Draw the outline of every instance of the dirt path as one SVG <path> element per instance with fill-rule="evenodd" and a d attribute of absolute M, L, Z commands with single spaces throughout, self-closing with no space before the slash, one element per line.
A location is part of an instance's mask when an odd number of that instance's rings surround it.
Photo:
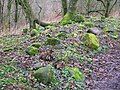
<path fill-rule="evenodd" d="M 108 52 L 98 54 L 93 57 L 93 61 L 97 64 L 91 68 L 93 68 L 93 72 L 89 79 L 89 86 L 90 90 L 120 90 L 120 39 L 115 42 L 116 44 L 115 46 L 111 48 Z"/>

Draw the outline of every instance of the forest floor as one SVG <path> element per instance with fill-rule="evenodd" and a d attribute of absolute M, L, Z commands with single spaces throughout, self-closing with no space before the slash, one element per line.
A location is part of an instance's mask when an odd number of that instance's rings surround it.
<path fill-rule="evenodd" d="M 34 37 L 31 37 L 31 33 L 29 33 L 21 35 L 11 35 L 1 36 L 0 39 L 0 90 L 13 90 L 13 88 L 16 90 L 37 90 L 38 87 L 39 89 L 40 90 L 120 90 L 120 26 L 119 28 L 120 23 L 113 19 L 107 19 L 105 22 L 92 18 L 96 20 L 95 21 L 91 19 L 87 21 L 91 22 L 92 21 L 95 25 L 96 29 L 98 27 L 101 32 L 100 34 L 96 35 L 100 43 L 100 47 L 96 50 L 90 49 L 83 44 L 82 38 L 83 34 L 87 32 L 88 28 L 82 28 L 80 27 L 82 26 L 77 23 L 64 26 L 50 26 L 45 29 L 40 27 L 39 29 L 41 34 Z M 57 81 L 47 86 L 46 84 L 38 84 L 36 80 L 32 75 L 37 67 L 44 67 L 48 65 L 52 65 L 54 67 L 54 71 L 56 78 Z M 70 73 L 64 68 L 67 67 L 65 66 L 78 68 L 79 70 L 83 72 L 85 78 L 83 78 L 82 82 L 73 78 L 71 78 Z M 41 44 L 39 48 L 39 53 L 34 56 L 29 55 L 24 51 L 28 48 L 27 47 L 32 45 L 34 43 L 39 43 Z M 58 38 L 60 41 L 60 45 L 53 46 L 45 45 L 45 41 L 50 37 Z M 118 38 L 115 38 L 111 36 L 114 35 L 113 27 L 109 27 L 109 25 L 114 26 L 118 28 L 117 32 Z M 104 32 L 103 27 L 105 28 L 107 25 L 111 33 L 107 32 Z M 58 37 L 59 34 L 60 36 L 62 31 L 63 32 L 68 33 L 61 36 L 63 37 Z M 83 23 L 82 27 L 85 24 Z"/>
<path fill-rule="evenodd" d="M 93 60 L 96 64 L 97 65 L 92 67 L 93 69 L 93 73 L 89 76 L 88 80 L 88 82 L 89 80 L 88 85 L 90 88 L 89 90 L 120 90 L 120 39 L 117 40 L 112 41 L 113 44 L 114 42 L 114 46 L 110 48 L 111 49 L 106 52 L 97 54 L 93 56 Z"/>

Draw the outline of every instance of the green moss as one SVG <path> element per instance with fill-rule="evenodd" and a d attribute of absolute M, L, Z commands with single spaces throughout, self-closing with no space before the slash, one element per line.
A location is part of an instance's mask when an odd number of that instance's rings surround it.
<path fill-rule="evenodd" d="M 26 50 L 25 51 L 26 53 L 32 56 L 32 55 L 36 55 L 38 53 L 38 49 L 32 46 L 28 46 Z"/>
<path fill-rule="evenodd" d="M 99 42 L 95 35 L 91 33 L 86 33 L 88 34 L 84 34 L 83 37 L 83 41 L 86 46 L 92 49 L 97 49 L 99 46 Z"/>
<path fill-rule="evenodd" d="M 22 32 L 23 34 L 27 34 L 28 30 L 28 28 L 26 28 L 22 30 Z"/>
<path fill-rule="evenodd" d="M 72 67 L 66 67 L 67 71 L 68 69 L 72 75 L 72 77 L 76 79 L 76 80 L 80 80 L 84 79 L 84 75 L 83 74 L 78 68 Z"/>
<path fill-rule="evenodd" d="M 32 46 L 38 48 L 42 45 L 39 43 L 33 43 Z"/>
<path fill-rule="evenodd" d="M 109 30 L 108 26 L 107 28 L 106 26 L 104 29 L 104 32 L 108 32 Z"/>
<path fill-rule="evenodd" d="M 54 79 L 54 73 L 51 66 L 46 66 L 48 67 L 43 67 L 34 72 L 34 76 L 37 80 L 39 82 L 43 82 L 41 83 L 47 84 L 51 83 Z"/>
<path fill-rule="evenodd" d="M 9 48 L 4 48 L 3 51 L 10 51 L 14 49 L 11 47 L 7 47 Z"/>
<path fill-rule="evenodd" d="M 83 24 L 78 24 L 79 27 L 84 28 L 85 28 L 85 25 Z"/>
<path fill-rule="evenodd" d="M 56 35 L 56 36 L 60 38 L 61 37 L 67 37 L 66 33 L 65 32 L 61 32 Z"/>
<path fill-rule="evenodd" d="M 41 26 L 40 26 L 37 31 L 40 33 L 41 32 L 45 30 L 45 28 Z"/>
<path fill-rule="evenodd" d="M 35 29 L 34 28 L 31 32 L 31 35 L 32 37 L 40 35 L 39 34 L 39 32 Z"/>
<path fill-rule="evenodd" d="M 79 47 L 79 44 L 78 43 L 74 43 L 73 46 L 78 47 Z"/>
<path fill-rule="evenodd" d="M 61 25 L 65 25 L 74 23 L 74 20 L 75 14 L 69 13 L 67 13 L 63 18 L 61 22 L 60 23 Z"/>
<path fill-rule="evenodd" d="M 0 43 L 4 42 L 4 40 L 0 39 Z"/>
<path fill-rule="evenodd" d="M 55 38 L 49 38 L 45 41 L 45 45 L 50 45 L 54 46 L 60 44 L 60 40 L 59 40 Z"/>
<path fill-rule="evenodd" d="M 89 28 L 94 27 L 94 23 L 90 22 L 85 22 L 85 26 L 87 27 L 91 27 Z"/>
<path fill-rule="evenodd" d="M 101 20 L 104 20 L 105 18 L 105 16 L 101 16 Z"/>
<path fill-rule="evenodd" d="M 76 32 L 83 33 L 83 30 L 79 30 Z"/>
<path fill-rule="evenodd" d="M 46 36 L 50 38 L 52 36 L 50 34 L 46 34 Z"/>
<path fill-rule="evenodd" d="M 63 18 L 61 22 L 59 23 L 62 25 L 72 24 L 76 22 L 81 23 L 79 22 L 84 22 L 85 20 L 85 18 L 81 15 L 74 13 L 67 13 Z"/>
<path fill-rule="evenodd" d="M 73 21 L 80 23 L 85 21 L 85 20 L 84 16 L 77 14 L 76 13 L 75 20 Z"/>

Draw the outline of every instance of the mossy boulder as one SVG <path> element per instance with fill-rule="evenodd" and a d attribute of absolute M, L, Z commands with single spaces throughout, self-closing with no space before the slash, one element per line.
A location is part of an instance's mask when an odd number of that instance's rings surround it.
<path fill-rule="evenodd" d="M 56 38 L 49 38 L 45 41 L 45 45 L 50 45 L 54 46 L 60 44 L 60 40 L 59 40 Z"/>
<path fill-rule="evenodd" d="M 0 43 L 4 42 L 4 40 L 0 39 Z"/>
<path fill-rule="evenodd" d="M 105 16 L 101 16 L 101 20 L 105 20 L 106 19 Z"/>
<path fill-rule="evenodd" d="M 74 13 L 66 13 L 66 15 L 65 15 L 60 23 L 62 25 L 72 24 L 76 22 L 81 23 L 79 22 L 84 22 L 85 20 L 85 18 L 81 15 Z"/>
<path fill-rule="evenodd" d="M 38 53 L 38 49 L 37 48 L 32 46 L 28 46 L 26 50 L 25 51 L 26 53 L 32 56 L 32 55 L 36 55 Z"/>
<path fill-rule="evenodd" d="M 23 34 L 27 34 L 27 33 L 29 29 L 27 28 L 23 29 L 22 32 Z"/>
<path fill-rule="evenodd" d="M 14 49 L 11 47 L 6 47 L 8 48 L 4 48 L 3 51 L 10 51 Z"/>
<path fill-rule="evenodd" d="M 87 27 L 91 27 L 90 28 L 95 26 L 93 22 L 85 22 L 85 26 Z"/>
<path fill-rule="evenodd" d="M 78 24 L 79 27 L 84 28 L 85 28 L 85 25 L 83 24 Z"/>
<path fill-rule="evenodd" d="M 46 34 L 46 36 L 50 38 L 52 36 L 50 34 Z"/>
<path fill-rule="evenodd" d="M 64 26 L 65 25 L 74 23 L 74 19 L 75 15 L 70 13 L 67 13 L 63 18 L 61 22 L 59 23 Z"/>
<path fill-rule="evenodd" d="M 83 30 L 77 30 L 78 33 L 83 33 Z"/>
<path fill-rule="evenodd" d="M 39 31 L 35 29 L 34 28 L 31 32 L 31 37 L 38 36 L 39 35 Z"/>
<path fill-rule="evenodd" d="M 77 14 L 75 16 L 75 20 L 73 21 L 80 23 L 85 21 L 85 17 L 81 15 Z"/>
<path fill-rule="evenodd" d="M 99 46 L 99 42 L 95 35 L 91 33 L 87 33 L 83 35 L 83 41 L 86 46 L 92 49 L 97 49 Z"/>
<path fill-rule="evenodd" d="M 61 32 L 56 35 L 58 38 L 64 37 L 65 39 L 67 37 L 67 33 L 65 32 Z"/>
<path fill-rule="evenodd" d="M 108 26 L 107 28 L 106 26 L 104 29 L 104 32 L 108 32 L 109 30 Z"/>
<path fill-rule="evenodd" d="M 39 68 L 39 69 L 35 71 L 33 76 L 36 78 L 39 83 L 41 83 L 41 82 L 45 84 L 48 84 L 52 82 L 53 80 L 54 82 L 54 73 L 52 69 L 52 66 L 47 66 L 45 67 Z"/>
<path fill-rule="evenodd" d="M 33 43 L 32 46 L 38 48 L 42 45 L 39 43 Z"/>
<path fill-rule="evenodd" d="M 66 67 L 66 69 L 70 71 L 70 73 L 74 79 L 79 80 L 83 80 L 84 79 L 84 75 L 78 68 L 72 67 Z"/>
<path fill-rule="evenodd" d="M 45 29 L 45 27 L 40 26 L 37 31 L 40 32 L 44 31 Z"/>

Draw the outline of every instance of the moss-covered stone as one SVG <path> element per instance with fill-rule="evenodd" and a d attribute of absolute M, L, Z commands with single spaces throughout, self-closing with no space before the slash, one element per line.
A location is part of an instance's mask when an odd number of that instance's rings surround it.
<path fill-rule="evenodd" d="M 31 35 L 32 37 L 37 36 L 39 35 L 39 31 L 38 31 L 35 29 L 34 28 L 31 32 Z"/>
<path fill-rule="evenodd" d="M 23 29 L 22 32 L 23 34 L 27 34 L 27 33 L 29 29 L 27 28 Z"/>
<path fill-rule="evenodd" d="M 73 46 L 78 47 L 79 47 L 79 44 L 75 42 L 73 45 Z"/>
<path fill-rule="evenodd" d="M 101 20 L 105 20 L 105 16 L 101 16 Z"/>
<path fill-rule="evenodd" d="M 93 22 L 85 22 L 85 26 L 87 27 L 91 27 L 90 28 L 95 26 Z"/>
<path fill-rule="evenodd" d="M 109 30 L 108 26 L 107 28 L 106 26 L 104 29 L 104 32 L 108 32 Z"/>
<path fill-rule="evenodd" d="M 54 73 L 51 66 L 46 66 L 48 67 L 43 67 L 34 72 L 34 76 L 37 80 L 37 81 L 41 83 L 41 82 L 45 84 L 47 84 L 51 83 L 54 79 Z"/>
<path fill-rule="evenodd" d="M 74 23 L 74 20 L 75 14 L 71 13 L 66 13 L 66 15 L 65 15 L 60 23 L 61 25 L 65 25 Z"/>
<path fill-rule="evenodd" d="M 85 28 L 85 25 L 83 24 L 78 24 L 79 27 L 84 28 Z"/>
<path fill-rule="evenodd" d="M 42 45 L 39 43 L 33 43 L 32 46 L 38 48 Z"/>
<path fill-rule="evenodd" d="M 83 41 L 86 46 L 92 49 L 97 49 L 99 46 L 99 42 L 95 35 L 91 33 L 86 33 L 88 34 L 84 34 L 83 37 Z"/>
<path fill-rule="evenodd" d="M 0 39 L 0 43 L 4 42 L 4 40 Z"/>
<path fill-rule="evenodd" d="M 25 51 L 26 53 L 32 56 L 32 55 L 36 55 L 38 53 L 38 49 L 32 46 L 28 46 L 26 50 Z"/>
<path fill-rule="evenodd" d="M 58 38 L 63 37 L 67 37 L 67 34 L 65 32 L 61 32 L 56 35 Z"/>
<path fill-rule="evenodd" d="M 66 13 L 66 15 L 65 15 L 60 23 L 62 25 L 72 24 L 76 22 L 81 23 L 79 22 L 84 22 L 85 20 L 85 18 L 81 15 L 74 13 Z"/>
<path fill-rule="evenodd" d="M 59 40 L 56 38 L 49 38 L 45 41 L 45 45 L 50 45 L 54 46 L 60 44 L 60 40 Z"/>
<path fill-rule="evenodd" d="M 50 38 L 52 36 L 50 34 L 46 34 L 46 36 Z"/>
<path fill-rule="evenodd" d="M 14 49 L 11 47 L 7 47 L 9 48 L 4 48 L 3 51 L 10 51 Z"/>
<path fill-rule="evenodd" d="M 72 67 L 66 67 L 67 70 L 69 70 L 73 78 L 77 79 L 75 80 L 80 80 L 84 79 L 84 75 L 83 74 L 78 68 Z"/>
<path fill-rule="evenodd" d="M 75 20 L 73 21 L 80 23 L 85 21 L 85 17 L 81 15 L 77 14 L 76 13 Z"/>
<path fill-rule="evenodd" d="M 44 31 L 45 29 L 45 27 L 40 26 L 37 31 L 40 32 Z"/>
<path fill-rule="evenodd" d="M 83 30 L 77 30 L 78 33 L 83 33 Z"/>

